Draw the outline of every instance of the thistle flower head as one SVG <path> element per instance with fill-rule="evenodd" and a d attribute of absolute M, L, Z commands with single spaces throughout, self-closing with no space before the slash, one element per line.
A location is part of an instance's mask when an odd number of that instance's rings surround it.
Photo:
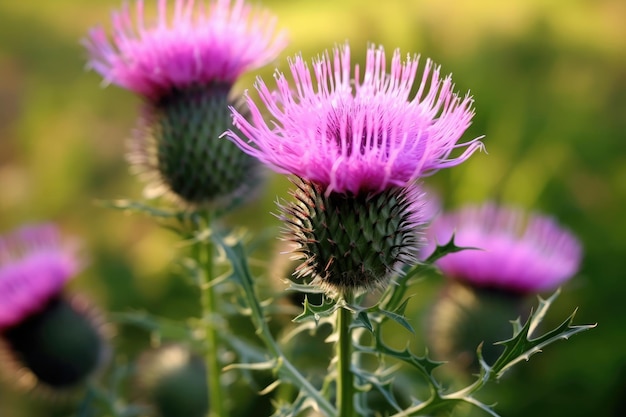
<path fill-rule="evenodd" d="M 425 63 L 415 96 L 411 94 L 418 74 L 418 56 L 409 56 L 403 61 L 399 50 L 394 51 L 391 64 L 388 69 L 383 47 L 368 47 L 363 77 L 357 64 L 352 70 L 349 45 L 344 45 L 322 55 L 312 62 L 312 71 L 300 55 L 289 61 L 293 86 L 282 72 L 276 72 L 277 91 L 271 91 L 262 79 L 258 79 L 256 85 L 261 101 L 269 113 L 269 120 L 264 119 L 261 109 L 249 95 L 246 99 L 251 115 L 250 121 L 236 109 L 232 109 L 235 124 L 242 132 L 229 131 L 225 134 L 245 151 L 280 173 L 294 175 L 322 186 L 326 192 L 350 193 L 379 192 L 389 188 L 402 187 L 419 177 L 461 163 L 483 145 L 476 139 L 463 143 L 457 143 L 473 117 L 471 97 L 460 98 L 454 92 L 451 77 L 440 78 L 440 69 L 429 60 Z M 460 155 L 450 156 L 458 147 L 466 147 Z"/>
<path fill-rule="evenodd" d="M 449 242 L 453 235 L 456 246 L 477 248 L 481 250 L 465 250 L 447 255 L 436 262 L 445 276 L 477 286 L 523 293 L 531 293 L 554 289 L 570 278 L 578 271 L 582 254 L 581 244 L 574 235 L 562 227 L 552 218 L 536 214 L 528 214 L 518 209 L 488 203 L 481 206 L 469 206 L 454 212 L 444 214 L 434 220 L 427 232 L 431 246 L 436 242 L 442 244 Z"/>
<path fill-rule="evenodd" d="M 67 299 L 62 293 L 65 283 L 77 273 L 80 267 L 73 246 L 63 243 L 56 228 L 50 224 L 41 224 L 21 228 L 0 238 L 0 356 L 8 360 L 10 366 L 13 362 L 34 386 L 39 382 L 51 389 L 64 389 L 82 382 L 98 368 L 106 357 L 107 351 L 100 328 L 86 304 L 78 298 Z"/>
<path fill-rule="evenodd" d="M 0 331 L 18 323 L 44 307 L 48 301 L 60 294 L 66 282 L 74 276 L 80 268 L 80 264 L 76 257 L 74 249 L 62 241 L 56 228 L 50 224 L 42 224 L 24 227 L 0 237 Z"/>
<path fill-rule="evenodd" d="M 92 29 L 85 43 L 90 55 L 89 65 L 103 76 L 105 80 L 135 92 L 145 99 L 145 111 L 131 145 L 129 159 L 138 173 L 148 180 L 145 195 L 149 198 L 165 195 L 186 207 L 209 206 L 216 208 L 231 208 L 251 194 L 259 182 L 256 160 L 243 153 L 232 143 L 218 139 L 223 132 L 232 126 L 228 106 L 234 103 L 230 96 L 232 85 L 243 72 L 264 65 L 276 57 L 286 44 L 286 36 L 275 29 L 276 19 L 263 11 L 255 10 L 243 0 L 213 0 L 209 2 L 189 0 L 174 0 L 173 15 L 168 17 L 167 0 L 159 0 L 157 19 L 151 23 L 145 22 L 144 1 L 137 0 L 135 22 L 127 6 L 113 14 L 114 36 L 110 42 L 102 28 Z"/>
<path fill-rule="evenodd" d="M 145 22 L 144 0 L 137 0 L 135 21 L 127 4 L 112 16 L 114 34 L 110 41 L 102 28 L 93 28 L 84 42 L 90 54 L 89 66 L 102 75 L 105 81 L 130 90 L 152 101 L 157 100 L 173 88 L 182 89 L 198 84 L 232 84 L 243 72 L 262 66 L 274 59 L 286 45 L 286 35 L 276 32 L 276 19 L 267 12 L 254 9 L 243 0 L 211 0 L 207 5 L 204 1 L 184 0 L 175 0 L 173 14 L 168 19 L 167 0 L 158 0 L 158 14 L 155 22 Z"/>

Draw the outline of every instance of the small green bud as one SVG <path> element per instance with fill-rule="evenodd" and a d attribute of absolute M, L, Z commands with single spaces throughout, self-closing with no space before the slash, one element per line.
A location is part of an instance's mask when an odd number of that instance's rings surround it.
<path fill-rule="evenodd" d="M 183 346 L 174 344 L 160 347 L 143 353 L 138 361 L 136 382 L 140 397 L 154 409 L 158 417 L 205 417 L 209 408 L 206 367 L 202 359 Z"/>

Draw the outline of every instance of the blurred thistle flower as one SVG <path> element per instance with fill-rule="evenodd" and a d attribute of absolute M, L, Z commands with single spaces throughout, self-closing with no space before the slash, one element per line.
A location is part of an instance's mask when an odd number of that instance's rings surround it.
<path fill-rule="evenodd" d="M 454 212 L 444 213 L 434 220 L 427 232 L 431 252 L 435 245 L 448 243 L 454 234 L 454 243 L 460 247 L 476 248 L 445 255 L 435 262 L 448 281 L 433 306 L 428 323 L 430 346 L 436 358 L 451 361 L 460 369 L 477 372 L 479 367 L 476 349 L 482 341 L 483 359 L 491 365 L 503 350 L 502 346 L 493 344 L 512 337 L 512 328 L 509 321 L 529 315 L 526 295 L 554 289 L 574 275 L 579 267 L 582 251 L 579 241 L 570 233 L 557 224 L 555 220 L 541 215 L 525 213 L 519 209 L 487 203 L 480 206 L 468 206 Z"/>
<path fill-rule="evenodd" d="M 203 1 L 175 0 L 174 14 L 169 23 L 167 15 L 167 0 L 158 0 L 158 20 L 148 25 L 144 23 L 144 1 L 138 0 L 136 4 L 136 20 L 134 24 L 127 3 L 120 12 L 114 12 L 112 16 L 114 30 L 113 45 L 102 28 L 93 28 L 85 42 L 91 57 L 88 65 L 102 75 L 106 83 L 113 83 L 132 91 L 152 102 L 158 102 L 175 91 L 201 85 L 210 86 L 215 84 L 231 86 L 246 71 L 260 67 L 272 61 L 287 44 L 283 33 L 276 35 L 276 18 L 263 11 L 256 12 L 243 0 L 211 0 L 208 5 Z"/>
<path fill-rule="evenodd" d="M 217 139 L 219 135 L 232 126 L 228 106 L 237 103 L 231 93 L 232 86 L 244 72 L 260 67 L 275 59 L 286 44 L 285 34 L 276 32 L 276 18 L 261 10 L 255 10 L 243 0 L 213 0 L 208 3 L 189 0 L 174 0 L 173 15 L 168 20 L 166 0 L 158 1 L 158 15 L 155 22 L 145 23 L 144 2 L 137 0 L 135 22 L 127 5 L 112 17 L 114 31 L 112 43 L 102 28 L 93 29 L 84 43 L 90 54 L 89 67 L 100 73 L 106 83 L 113 83 L 136 93 L 146 100 L 144 113 L 130 147 L 129 160 L 137 171 L 148 183 L 145 193 L 148 198 L 166 195 L 189 206 L 207 205 L 224 207 L 249 198 L 261 178 L 256 161 L 243 153 L 230 142 Z"/>
<path fill-rule="evenodd" d="M 21 228 L 0 238 L 0 341 L 3 359 L 13 363 L 3 363 L 3 369 L 14 367 L 24 380 L 24 385 L 33 387 L 36 383 L 42 383 L 52 389 L 70 388 L 83 382 L 97 369 L 104 359 L 106 352 L 101 332 L 87 304 L 75 297 L 68 300 L 63 294 L 63 288 L 67 281 L 75 276 L 81 267 L 75 253 L 75 245 L 63 243 L 56 228 L 50 224 L 40 224 Z"/>
<path fill-rule="evenodd" d="M 435 243 L 445 244 L 454 236 L 455 244 L 460 247 L 471 247 L 479 250 L 465 250 L 447 255 L 435 262 L 447 278 L 464 282 L 476 287 L 484 287 L 524 294 L 553 290 L 569 279 L 578 271 L 582 255 L 582 246 L 574 235 L 562 227 L 552 218 L 537 214 L 529 214 L 515 208 L 498 206 L 492 203 L 488 203 L 481 206 L 468 206 L 455 212 L 445 213 L 435 219 L 427 233 L 430 246 L 434 247 Z"/>
<path fill-rule="evenodd" d="M 163 417 L 205 417 L 209 408 L 206 368 L 203 359 L 185 347 L 177 344 L 170 344 L 144 352 L 140 357 L 137 363 L 136 376 L 136 387 L 142 400 L 148 404 L 156 416 Z"/>
<path fill-rule="evenodd" d="M 291 86 L 284 74 L 276 72 L 278 91 L 271 91 L 260 78 L 255 86 L 270 115 L 269 122 L 263 118 L 261 109 L 248 94 L 245 98 L 251 116 L 250 120 L 236 109 L 232 108 L 234 124 L 241 132 L 230 130 L 225 134 L 246 152 L 280 173 L 295 175 L 296 190 L 292 193 L 297 202 L 281 207 L 283 220 L 289 224 L 290 239 L 294 241 L 305 261 L 298 269 L 297 274 L 316 276 L 316 283 L 329 290 L 348 292 L 386 285 L 392 274 L 400 271 L 402 266 L 416 262 L 415 254 L 422 243 L 420 229 L 425 221 L 422 209 L 424 196 L 415 180 L 439 169 L 460 164 L 482 145 L 477 138 L 465 143 L 457 143 L 473 117 L 471 97 L 460 98 L 454 93 L 450 76 L 440 79 L 440 69 L 427 60 L 415 97 L 410 95 L 418 70 L 418 57 L 409 55 L 403 63 L 399 50 L 395 51 L 388 72 L 383 47 L 370 46 L 367 51 L 365 70 L 361 80 L 359 67 L 355 65 L 353 77 L 348 44 L 323 55 L 313 61 L 313 75 L 302 57 L 298 56 L 289 63 L 295 86 Z M 459 156 L 450 156 L 459 147 L 466 147 Z"/>

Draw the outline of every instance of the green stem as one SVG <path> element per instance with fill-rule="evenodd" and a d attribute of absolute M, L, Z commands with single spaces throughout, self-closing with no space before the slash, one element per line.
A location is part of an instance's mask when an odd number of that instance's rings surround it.
<path fill-rule="evenodd" d="M 261 307 L 251 285 L 245 285 L 249 282 L 245 279 L 244 290 L 250 308 L 253 321 L 257 327 L 258 335 L 265 344 L 269 351 L 272 357 L 276 359 L 279 364 L 278 372 L 280 376 L 284 377 L 306 392 L 310 397 L 314 399 L 321 411 L 328 416 L 333 416 L 337 413 L 334 408 L 319 392 L 298 370 L 285 356 L 272 335 L 266 321 Z"/>
<path fill-rule="evenodd" d="M 255 291 L 251 274 L 249 270 L 246 256 L 243 249 L 239 243 L 234 246 L 227 245 L 217 233 L 211 237 L 225 250 L 244 293 L 250 312 L 250 316 L 257 330 L 258 337 L 263 341 L 272 357 L 276 360 L 277 368 L 277 372 L 280 378 L 290 382 L 306 393 L 316 404 L 320 411 L 327 416 L 336 416 L 337 413 L 334 407 L 298 370 L 286 357 L 283 353 L 280 347 L 272 335 Z"/>
<path fill-rule="evenodd" d="M 339 306 L 337 313 L 337 329 L 338 333 L 337 348 L 337 407 L 340 417 L 351 417 L 355 415 L 354 400 L 354 386 L 353 375 L 351 367 L 352 363 L 352 342 L 351 335 L 352 313 L 348 308 L 346 303 Z"/>
<path fill-rule="evenodd" d="M 214 245 L 211 239 L 207 239 L 197 243 L 198 248 L 196 252 L 197 259 L 204 270 L 203 278 L 200 289 L 201 291 L 202 323 L 207 345 L 207 349 L 205 357 L 208 375 L 208 389 L 210 409 L 210 417 L 227 417 L 228 415 L 224 402 L 224 396 L 222 392 L 222 385 L 220 379 L 222 371 L 222 367 L 219 360 L 219 339 L 217 330 L 215 324 L 215 317 L 217 310 L 213 281 L 214 277 Z M 204 211 L 203 216 L 206 222 L 205 227 L 212 231 L 211 213 Z M 197 230 L 199 233 L 203 230 Z"/>

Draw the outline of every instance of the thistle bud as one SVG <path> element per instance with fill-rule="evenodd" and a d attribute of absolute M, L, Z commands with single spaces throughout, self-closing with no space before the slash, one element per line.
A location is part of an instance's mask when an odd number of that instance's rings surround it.
<path fill-rule="evenodd" d="M 138 361 L 136 381 L 140 396 L 159 417 L 205 417 L 209 409 L 206 368 L 202 359 L 181 345 L 167 345 L 159 348 L 144 352 Z"/>

